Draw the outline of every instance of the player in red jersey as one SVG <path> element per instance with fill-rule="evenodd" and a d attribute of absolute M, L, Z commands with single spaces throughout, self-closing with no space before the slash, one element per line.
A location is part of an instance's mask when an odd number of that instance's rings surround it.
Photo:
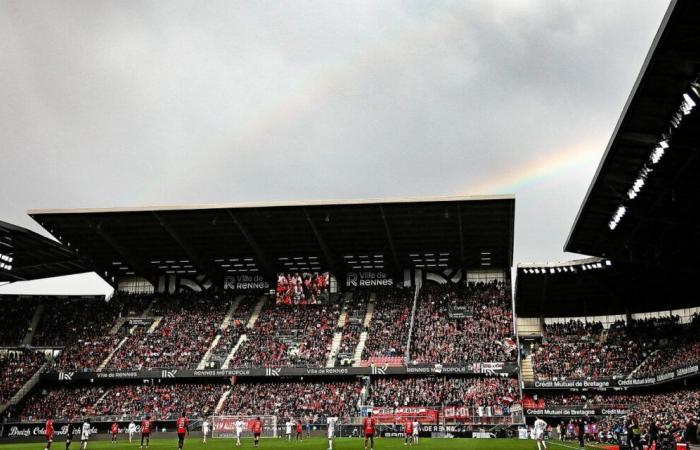
<path fill-rule="evenodd" d="M 149 415 L 147 415 L 145 419 L 141 423 L 141 444 L 140 448 L 143 448 L 144 440 L 146 441 L 146 449 L 149 445 L 151 428 L 153 425 Z"/>
<path fill-rule="evenodd" d="M 45 426 L 45 430 L 46 444 L 45 450 L 49 450 L 53 441 L 54 428 L 53 423 L 52 417 L 53 416 L 49 415 L 46 422 Z"/>
<path fill-rule="evenodd" d="M 252 423 L 252 431 L 254 438 L 254 447 L 258 448 L 259 444 L 259 441 L 262 430 L 262 424 L 259 416 Z"/>
<path fill-rule="evenodd" d="M 110 428 L 112 436 L 111 441 L 112 443 L 116 443 L 117 439 L 117 435 L 119 430 L 118 426 L 119 425 L 115 422 L 114 421 Z"/>
<path fill-rule="evenodd" d="M 412 446 L 413 440 L 413 423 L 411 419 L 407 419 L 404 425 L 405 439 L 404 445 L 409 445 L 409 442 Z"/>
<path fill-rule="evenodd" d="M 368 411 L 368 416 L 364 419 L 363 424 L 363 429 L 365 438 L 364 445 L 364 449 L 367 450 L 367 444 L 370 440 L 370 449 L 374 450 L 374 437 L 376 424 L 376 420 L 372 417 L 372 413 Z"/>
<path fill-rule="evenodd" d="M 301 420 L 298 420 L 296 424 L 296 441 L 300 442 L 303 441 L 303 431 L 302 424 Z"/>
<path fill-rule="evenodd" d="M 183 411 L 180 418 L 176 422 L 178 438 L 178 450 L 182 450 L 184 445 L 185 435 L 188 434 L 189 436 L 189 421 L 187 417 L 185 412 Z"/>

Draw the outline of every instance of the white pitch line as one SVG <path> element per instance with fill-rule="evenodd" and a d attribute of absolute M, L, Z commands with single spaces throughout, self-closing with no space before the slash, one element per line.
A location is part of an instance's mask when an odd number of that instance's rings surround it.
<path fill-rule="evenodd" d="M 548 444 L 546 445 L 557 445 L 568 448 L 572 449 L 579 450 L 582 448 L 578 446 L 572 446 L 563 444 L 558 442 L 554 442 L 550 440 L 550 441 L 545 442 Z"/>

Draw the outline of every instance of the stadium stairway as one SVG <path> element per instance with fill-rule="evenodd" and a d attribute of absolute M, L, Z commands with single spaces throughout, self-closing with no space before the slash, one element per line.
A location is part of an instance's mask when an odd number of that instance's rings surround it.
<path fill-rule="evenodd" d="M 240 346 L 247 340 L 247 336 L 248 335 L 244 334 L 240 336 L 238 341 L 229 354 L 224 362 L 223 366 L 222 364 L 222 369 L 228 369 L 230 365 L 231 360 L 232 360 Z"/>
<path fill-rule="evenodd" d="M 221 325 L 221 329 L 224 330 L 228 329 L 228 328 L 231 323 L 234 314 L 241 302 L 246 296 L 244 295 L 238 295 L 235 299 L 228 311 Z"/>
<path fill-rule="evenodd" d="M 262 310 L 267 299 L 267 296 L 261 296 L 253 311 L 246 326 L 247 329 L 252 329 L 260 314 Z"/>
<path fill-rule="evenodd" d="M 7 408 L 18 403 L 36 386 L 40 379 L 42 373 L 49 363 L 48 362 L 43 364 L 25 384 L 14 394 L 6 404 L 0 406 L 0 415 L 2 415 Z"/>
<path fill-rule="evenodd" d="M 405 354 L 405 363 L 408 364 L 410 360 L 410 352 L 412 340 L 415 318 L 416 309 L 417 309 L 418 300 L 421 288 L 420 282 L 416 287 L 414 293 L 414 298 L 412 307 L 410 323 Z"/>
<path fill-rule="evenodd" d="M 36 330 L 44 310 L 44 304 L 40 303 L 37 307 L 34 313 L 31 321 L 30 326 L 24 338 L 22 343 L 25 345 L 31 345 L 33 339 L 34 331 Z"/>
<path fill-rule="evenodd" d="M 358 344 L 355 350 L 353 358 L 353 366 L 357 367 L 361 366 L 362 353 L 363 353 L 368 335 L 367 331 L 362 331 L 359 338 Z M 376 294 L 371 292 L 363 324 L 364 329 L 368 328 L 371 322 L 375 308 Z"/>
<path fill-rule="evenodd" d="M 121 328 L 126 321 L 128 317 L 119 317 L 109 332 L 110 335 L 115 335 Z"/>
<path fill-rule="evenodd" d="M 232 391 L 231 389 L 226 389 L 228 390 L 224 391 L 222 395 L 218 401 L 215 408 L 214 413 L 215 415 L 220 413 L 220 412 L 224 405 L 227 399 L 230 395 Z"/>
<path fill-rule="evenodd" d="M 148 329 L 147 332 L 149 334 L 153 333 L 158 327 L 163 318 L 162 316 L 157 316 L 154 321 Z"/>
<path fill-rule="evenodd" d="M 111 335 L 117 334 L 123 325 L 126 320 L 136 318 L 143 317 L 141 318 L 146 318 L 150 317 L 151 310 L 155 299 L 154 299 L 149 302 L 147 307 L 138 315 L 134 316 L 129 316 L 121 317 L 116 321 L 114 325 L 111 329 L 109 333 Z"/>
<path fill-rule="evenodd" d="M 224 318 L 220 326 L 220 330 L 226 330 L 230 324 L 232 320 L 233 315 L 237 308 L 240 303 L 245 296 L 244 295 L 240 295 L 233 301 Z M 208 362 L 210 358 L 213 351 L 216 347 L 221 338 L 221 333 L 219 332 L 214 338 L 211 343 L 209 347 L 205 353 L 197 366 L 197 370 L 203 370 Z"/>
<path fill-rule="evenodd" d="M 132 326 L 129 331 L 129 334 L 120 341 L 114 349 L 97 368 L 101 370 L 105 368 L 119 349 L 128 341 L 129 337 L 135 330 L 137 326 Z M 128 317 L 123 317 L 118 319 L 110 331 L 110 335 L 116 334 Z M 146 308 L 138 317 L 149 317 L 154 300 L 152 300 Z M 156 328 L 162 318 L 163 317 L 158 317 L 151 326 L 148 331 L 150 333 Z"/>
<path fill-rule="evenodd" d="M 109 393 L 110 393 L 111 389 L 107 388 L 103 393 L 95 402 L 93 406 L 93 408 L 99 405 Z"/>
<path fill-rule="evenodd" d="M 658 350 L 658 349 L 654 351 L 648 356 L 632 371 L 630 373 L 626 378 L 629 379 L 633 378 L 636 373 L 646 364 L 647 360 L 648 360 L 657 354 L 660 350 Z"/>
<path fill-rule="evenodd" d="M 352 300 L 353 296 L 352 292 L 345 293 L 343 308 L 338 320 L 336 327 L 336 331 L 334 334 L 328 359 L 326 365 L 329 368 L 335 366 L 337 354 L 342 340 L 343 330 L 347 321 L 348 313 L 348 309 Z"/>
<path fill-rule="evenodd" d="M 98 370 L 103 370 L 108 364 L 119 349 L 126 343 L 129 338 L 129 336 L 125 336 L 117 345 L 113 350 L 98 367 Z"/>
<path fill-rule="evenodd" d="M 526 382 L 534 382 L 534 373 L 532 361 L 532 356 L 533 355 L 529 354 L 521 359 L 521 381 Z"/>

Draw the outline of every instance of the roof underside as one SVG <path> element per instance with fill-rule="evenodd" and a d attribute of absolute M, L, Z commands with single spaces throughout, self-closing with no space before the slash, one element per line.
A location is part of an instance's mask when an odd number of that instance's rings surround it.
<path fill-rule="evenodd" d="M 543 266 L 539 273 L 533 273 L 532 269 L 519 266 L 517 270 L 516 293 L 516 312 L 519 317 L 570 317 L 593 316 L 645 312 L 679 309 L 697 306 L 698 302 L 694 293 L 694 287 L 676 271 L 664 270 L 649 266 L 632 265 L 624 262 L 613 262 L 608 266 L 603 259 L 597 267 L 590 268 L 596 264 L 586 264 L 589 268 L 585 271 L 582 266 L 591 259 L 571 264 L 562 264 L 557 267 L 576 267 L 576 271 L 566 270 L 557 271 L 553 266 Z"/>
<path fill-rule="evenodd" d="M 452 267 L 478 268 L 493 267 L 504 269 L 512 266 L 514 211 L 514 199 L 509 196 L 497 197 L 436 199 L 266 205 L 234 205 L 190 207 L 81 210 L 29 211 L 30 215 L 62 242 L 78 249 L 80 254 L 89 260 L 91 268 L 107 279 L 134 274 L 153 280 L 159 275 L 174 273 L 203 274 L 213 281 L 237 273 L 257 272 L 270 275 L 290 270 L 328 270 L 334 272 L 374 268 L 397 273 L 403 269 L 430 263 L 425 254 L 442 254 L 440 263 Z"/>
<path fill-rule="evenodd" d="M 0 281 L 7 282 L 38 279 L 87 272 L 91 270 L 86 268 L 73 251 L 56 242 L 31 231 L 5 222 L 0 222 L 0 254 L 11 257 L 11 262 L 5 261 L 5 268 L 0 267 Z M 11 269 L 7 270 L 8 265 Z"/>
<path fill-rule="evenodd" d="M 691 83 L 700 73 L 700 1 L 680 0 L 671 4 L 612 137 L 565 246 L 566 251 L 646 264 L 661 265 L 666 264 L 698 266 L 697 254 L 700 249 L 700 229 L 698 222 L 700 211 L 700 157 L 700 106 L 684 118 L 680 126 L 672 131 L 670 147 L 648 176 L 644 185 L 635 199 L 629 199 L 628 194 L 653 150 L 670 130 L 671 119 L 683 101 L 683 94 L 688 92 Z M 608 225 L 621 204 L 628 209 L 615 229 L 611 230 Z"/>

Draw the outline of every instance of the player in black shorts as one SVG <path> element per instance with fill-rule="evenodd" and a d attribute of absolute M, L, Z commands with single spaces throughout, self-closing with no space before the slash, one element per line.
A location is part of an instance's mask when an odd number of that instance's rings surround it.
<path fill-rule="evenodd" d="M 75 428 L 74 424 L 70 421 L 67 426 L 66 443 L 66 450 L 69 450 L 70 445 L 71 445 Z"/>

